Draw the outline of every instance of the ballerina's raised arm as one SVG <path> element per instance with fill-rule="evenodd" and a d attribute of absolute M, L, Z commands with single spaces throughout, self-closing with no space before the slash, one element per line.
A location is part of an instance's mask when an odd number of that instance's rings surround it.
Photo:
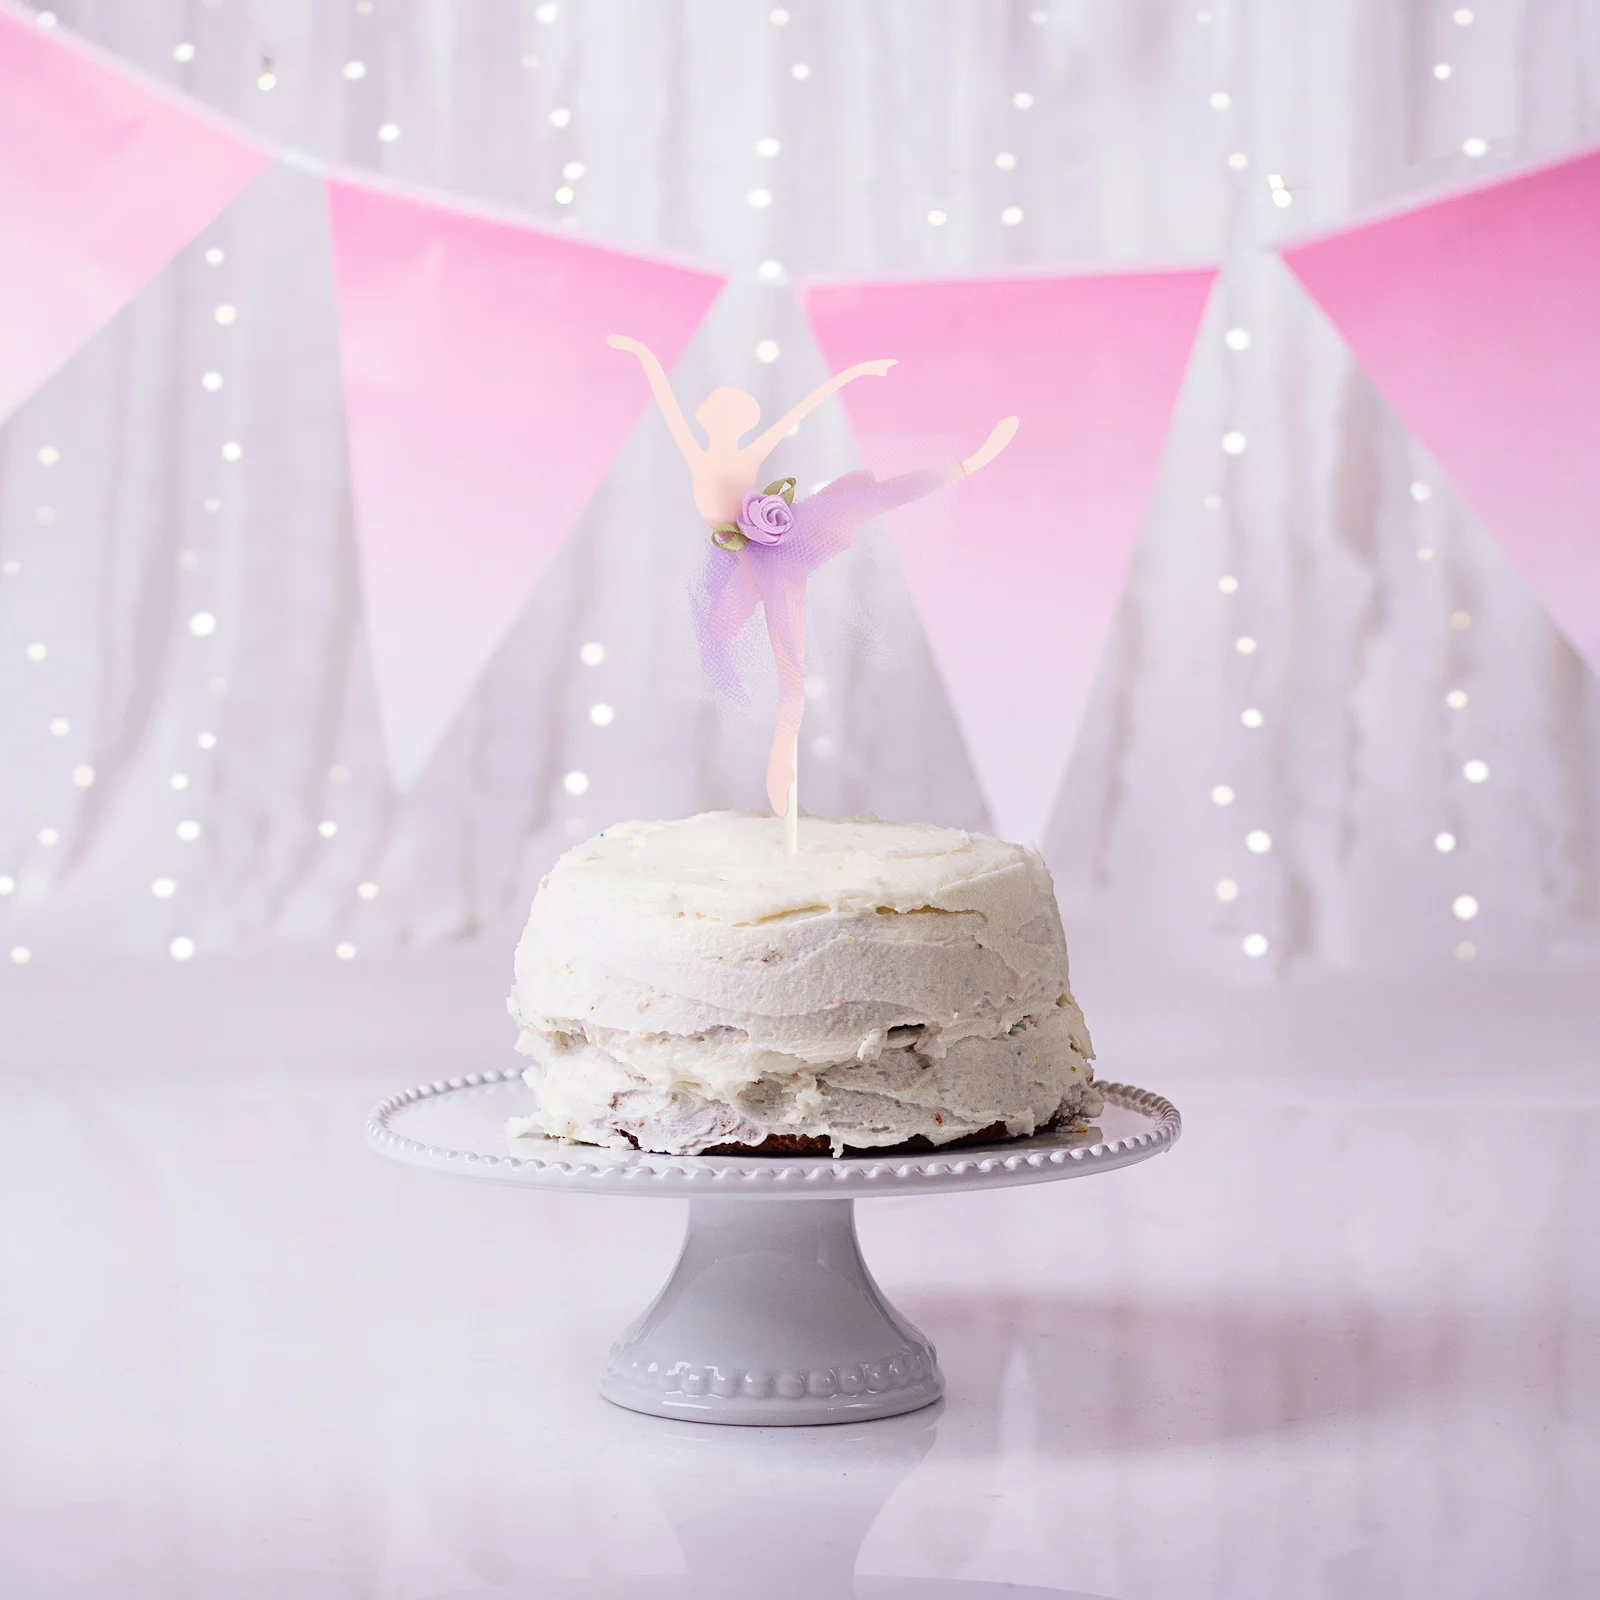
<path fill-rule="evenodd" d="M 669 380 L 659 361 L 644 343 L 624 335 L 612 334 L 606 340 L 610 347 L 631 352 L 638 358 L 654 397 L 676 445 L 692 467 L 704 451 L 695 439 L 679 406 Z"/>
<path fill-rule="evenodd" d="M 766 457 L 799 421 L 844 386 L 862 376 L 885 376 L 897 362 L 890 357 L 857 364 L 832 377 L 793 407 L 745 449 L 757 454 L 758 464 Z"/>

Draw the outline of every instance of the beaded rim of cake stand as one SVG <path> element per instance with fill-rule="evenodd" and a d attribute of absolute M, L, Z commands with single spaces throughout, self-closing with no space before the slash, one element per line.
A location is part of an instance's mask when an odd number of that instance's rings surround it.
<path fill-rule="evenodd" d="M 494 1155 L 423 1143 L 395 1132 L 388 1124 L 396 1114 L 421 1101 L 460 1090 L 492 1086 L 521 1079 L 521 1068 L 508 1068 L 432 1081 L 386 1098 L 372 1109 L 366 1122 L 366 1141 L 383 1155 L 468 1176 L 582 1182 L 621 1188 L 751 1192 L 842 1191 L 895 1183 L 1026 1174 L 1124 1164 L 1158 1153 L 1175 1143 L 1183 1128 L 1178 1110 L 1162 1096 L 1135 1086 L 1097 1080 L 1094 1085 L 1109 1102 L 1152 1118 L 1155 1125 L 1134 1135 L 1088 1145 L 1029 1147 L 943 1155 L 936 1152 L 890 1158 L 710 1157 L 633 1152 L 611 1163 L 539 1156 Z"/>

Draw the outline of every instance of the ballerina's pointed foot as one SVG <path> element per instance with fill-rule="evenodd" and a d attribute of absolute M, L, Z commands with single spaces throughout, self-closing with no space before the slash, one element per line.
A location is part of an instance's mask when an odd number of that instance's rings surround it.
<path fill-rule="evenodd" d="M 975 472 L 993 460 L 1007 447 L 1018 431 L 1020 424 L 1019 418 L 1013 415 L 1005 418 L 995 425 L 984 445 L 973 455 L 963 460 L 961 464 L 967 475 Z"/>
<path fill-rule="evenodd" d="M 788 761 L 775 759 L 769 766 L 767 777 L 767 798 L 774 813 L 782 817 L 787 812 L 789 791 L 793 780 L 793 771 Z"/>

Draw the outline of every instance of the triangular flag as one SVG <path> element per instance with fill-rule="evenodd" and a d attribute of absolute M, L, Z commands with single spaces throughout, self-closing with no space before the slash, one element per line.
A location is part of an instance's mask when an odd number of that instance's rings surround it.
<path fill-rule="evenodd" d="M 413 782 L 650 401 L 635 364 L 606 348 L 607 334 L 627 333 L 651 345 L 669 368 L 677 360 L 725 281 L 721 276 L 542 231 L 534 227 L 346 181 L 328 181 L 357 533 L 380 710 L 393 774 L 402 787 Z"/>
<path fill-rule="evenodd" d="M 1360 364 L 1502 545 L 1590 668 L 1600 673 L 1600 152 L 1591 152 L 1286 249 L 1283 258 L 1347 340 Z"/>
<path fill-rule="evenodd" d="M 1125 580 L 1172 413 L 1214 272 L 1202 269 L 955 281 L 817 285 L 801 290 L 802 304 L 832 369 L 883 356 L 900 362 L 885 379 L 853 383 L 841 396 L 865 463 L 880 474 L 967 457 L 1003 416 L 1021 416 L 1017 438 L 993 463 L 941 496 L 892 514 L 890 532 L 997 830 L 1010 839 L 1036 840 L 1043 834 Z"/>
<path fill-rule="evenodd" d="M 14 13 L 0 12 L 0 419 L 9 414 L 50 376 L 269 165 L 273 155 L 254 142 L 83 48 Z"/>

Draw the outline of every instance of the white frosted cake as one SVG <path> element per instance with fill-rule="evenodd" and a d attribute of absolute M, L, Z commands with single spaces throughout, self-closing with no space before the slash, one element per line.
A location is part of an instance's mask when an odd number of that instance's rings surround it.
<path fill-rule="evenodd" d="M 1025 1136 L 1051 1123 L 1097 1113 L 1088 1030 L 1068 987 L 1067 949 L 1048 871 L 1037 851 L 957 829 L 862 820 L 802 819 L 799 854 L 786 856 L 781 817 L 718 811 L 671 822 L 626 822 L 565 853 L 541 884 L 516 953 L 512 1010 L 538 1108 L 507 1131 L 672 1153 L 877 1150 Z"/>

